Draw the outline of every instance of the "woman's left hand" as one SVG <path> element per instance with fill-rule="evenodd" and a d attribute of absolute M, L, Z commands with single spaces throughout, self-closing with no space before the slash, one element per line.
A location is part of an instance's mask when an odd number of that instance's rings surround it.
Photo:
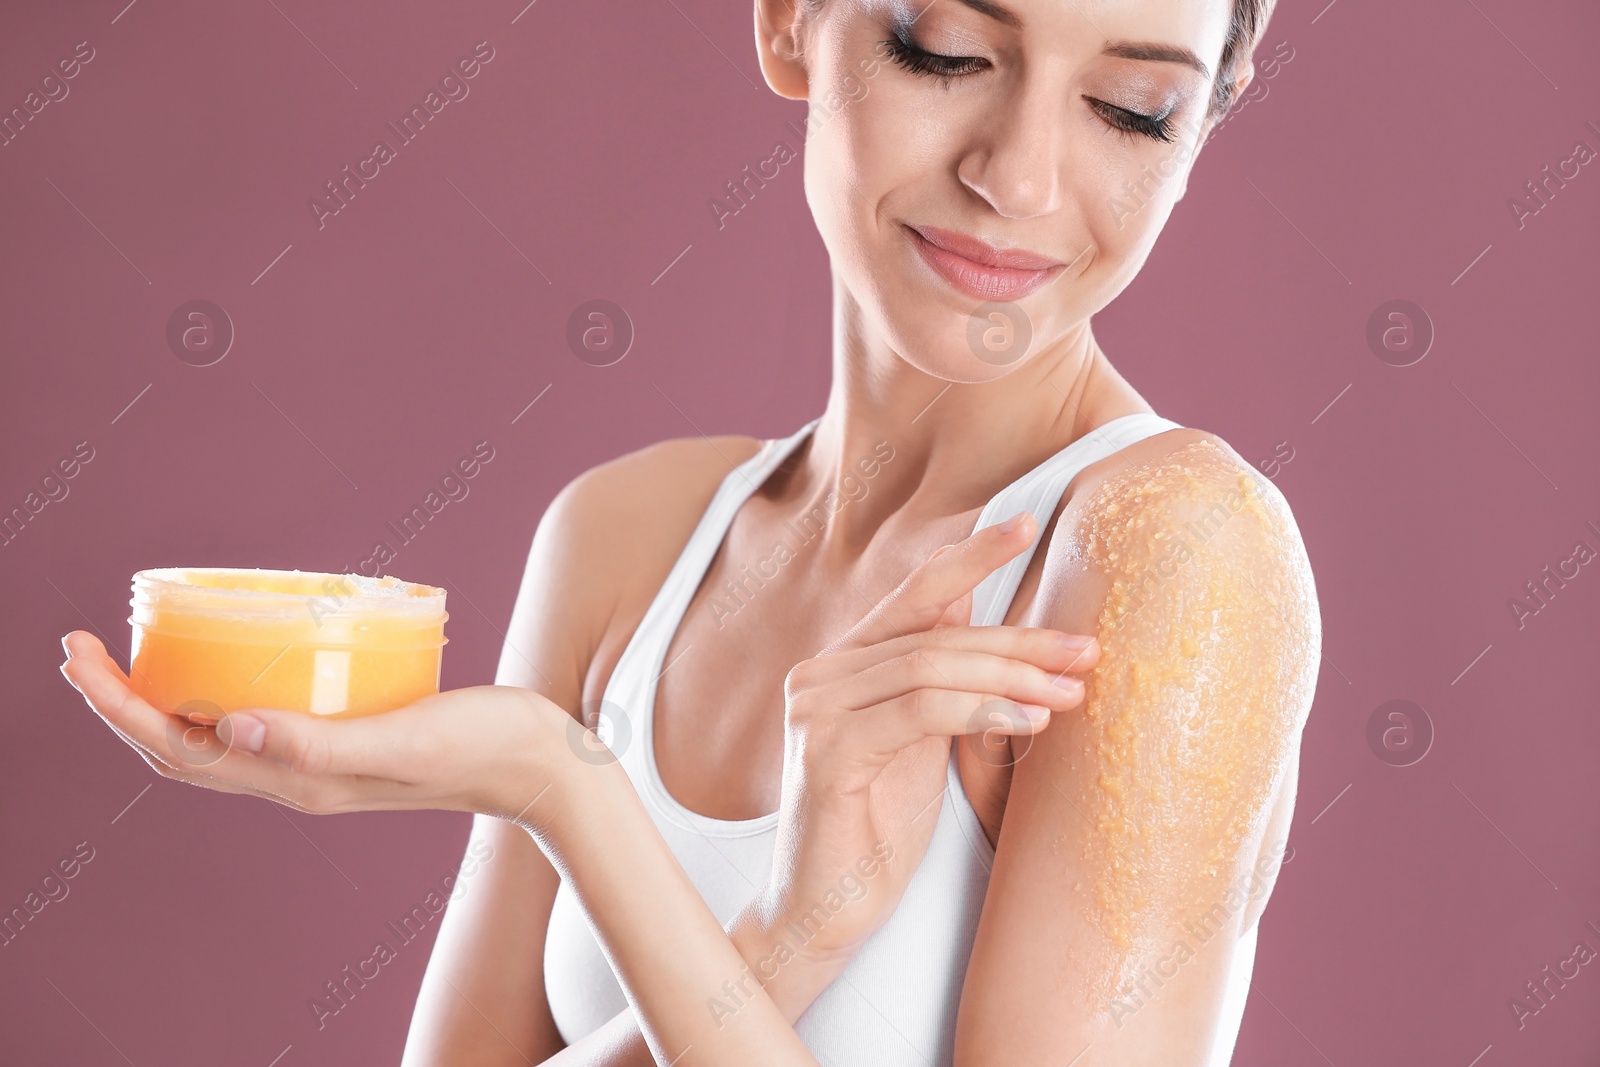
<path fill-rule="evenodd" d="M 60 670 L 100 717 L 164 777 L 224 792 L 254 794 L 312 814 L 389 809 L 434 809 L 468 811 L 510 819 L 531 828 L 529 807 L 549 784 L 550 772 L 538 758 L 554 745 L 571 744 L 569 727 L 582 730 L 570 715 L 533 690 L 492 684 L 440 692 L 390 712 L 348 719 L 331 719 L 283 709 L 251 709 L 232 712 L 214 725 L 203 725 L 151 706 L 130 687 L 128 678 L 94 635 L 74 630 L 62 639 L 68 658 Z"/>

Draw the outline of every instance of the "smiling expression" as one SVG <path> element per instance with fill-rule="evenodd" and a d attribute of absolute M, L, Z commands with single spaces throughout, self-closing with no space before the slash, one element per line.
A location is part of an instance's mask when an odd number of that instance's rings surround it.
<path fill-rule="evenodd" d="M 811 112 L 805 156 L 805 191 L 857 331 L 926 372 L 951 381 L 982 381 L 1002 376 L 1019 363 L 973 358 L 967 327 L 981 304 L 1000 301 L 1024 316 L 1031 334 L 1030 357 L 1067 336 L 1120 292 L 1137 273 L 1179 196 L 1207 125 L 1232 6 L 1229 0 L 829 0 L 806 10 L 798 30 Z"/>

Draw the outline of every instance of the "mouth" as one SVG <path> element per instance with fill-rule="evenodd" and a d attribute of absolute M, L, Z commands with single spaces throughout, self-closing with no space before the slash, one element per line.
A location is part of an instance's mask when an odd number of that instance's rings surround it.
<path fill-rule="evenodd" d="M 1035 291 L 1052 280 L 1066 266 L 1057 260 L 1020 249 L 999 249 L 964 234 L 929 226 L 905 225 L 909 238 L 926 263 L 952 285 L 968 295 L 988 300 L 1015 300 Z"/>

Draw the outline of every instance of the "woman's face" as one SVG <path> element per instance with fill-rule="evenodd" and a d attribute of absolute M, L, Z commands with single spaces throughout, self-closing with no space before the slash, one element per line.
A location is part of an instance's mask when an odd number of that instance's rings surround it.
<path fill-rule="evenodd" d="M 853 327 L 929 374 L 966 383 L 998 378 L 1068 334 L 1121 291 L 1139 269 L 1182 189 L 1204 128 L 1232 0 L 830 0 L 799 29 L 810 109 L 804 174 L 807 198 L 837 274 L 859 311 Z M 973 257 L 995 258 L 960 241 L 960 237 L 1038 257 L 998 271 L 973 265 Z"/>

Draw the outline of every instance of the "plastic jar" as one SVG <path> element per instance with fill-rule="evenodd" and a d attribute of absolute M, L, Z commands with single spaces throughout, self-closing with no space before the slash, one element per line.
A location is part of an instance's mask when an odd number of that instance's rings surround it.
<path fill-rule="evenodd" d="M 392 578 L 262 569 L 172 568 L 140 571 L 133 578 L 130 681 L 134 690 L 153 706 L 182 714 L 200 713 L 214 716 L 248 707 L 288 709 L 331 717 L 351 717 L 392 710 L 438 691 L 446 619 L 445 590 Z"/>

